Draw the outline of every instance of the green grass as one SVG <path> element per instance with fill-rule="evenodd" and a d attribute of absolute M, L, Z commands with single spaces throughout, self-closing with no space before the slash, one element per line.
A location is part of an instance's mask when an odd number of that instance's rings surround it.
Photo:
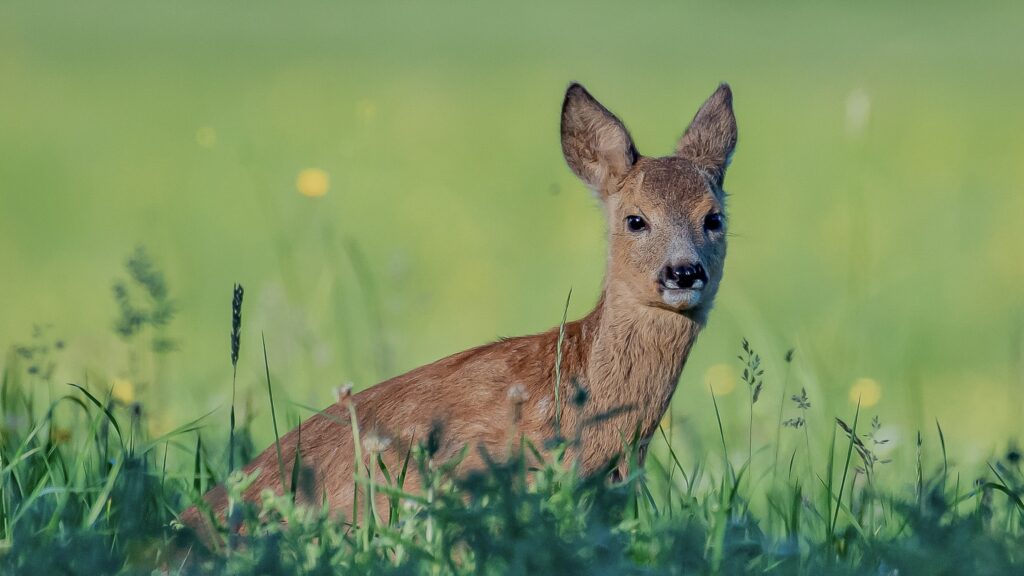
<path fill-rule="evenodd" d="M 875 453 L 886 442 L 877 415 L 865 433 L 860 405 L 828 427 L 827 459 L 811 458 L 811 442 L 802 442 L 811 418 L 830 423 L 832 418 L 812 408 L 804 390 L 778 410 L 802 415 L 776 425 L 776 442 L 790 454 L 782 472 L 769 442 L 734 468 L 715 396 L 711 396 L 719 421 L 722 454 L 693 459 L 679 455 L 671 421 L 663 425 L 650 448 L 645 469 L 639 467 L 635 448 L 626 451 L 632 473 L 621 481 L 610 482 L 611 471 L 584 480 L 564 457 L 566 444 L 557 442 L 543 453 L 525 443 L 516 456 L 464 477 L 451 474 L 459 460 L 436 462 L 430 440 L 411 449 L 400 470 L 387 470 L 372 440 L 360 436 L 347 387 L 336 400 L 349 406 L 359 465 L 353 480 L 367 496 L 355 502 L 352 518 L 332 516 L 323 505 L 296 505 L 299 491 L 316 502 L 299 454 L 288 466 L 278 458 L 281 478 L 290 478 L 281 496 L 265 491 L 259 503 L 243 502 L 240 496 L 253 479 L 230 467 L 253 456 L 251 421 L 232 419 L 228 438 L 211 433 L 209 414 L 151 438 L 143 405 L 117 399 L 107 390 L 83 384 L 57 385 L 33 367 L 49 363 L 50 348 L 42 345 L 8 353 L 0 386 L 3 429 L 0 438 L 0 568 L 5 573 L 143 574 L 156 570 L 176 574 L 331 574 L 335 573 L 550 574 L 1007 574 L 1024 569 L 1024 465 L 1015 449 L 981 469 L 950 468 L 941 426 L 926 440 L 918 434 L 915 474 L 904 475 Z M 745 367 L 751 408 L 771 386 L 754 345 L 744 339 L 738 361 Z M 192 502 L 204 507 L 218 537 L 201 540 L 176 518 Z M 227 520 L 211 516 L 199 496 L 219 482 L 226 482 L 233 501 Z M 260 400 L 277 420 L 268 349 L 262 349 L 267 395 Z M 161 284 L 161 273 L 136 255 L 132 262 L 150 284 Z M 412 466 L 424 480 L 419 491 L 406 491 L 403 481 Z M 241 325 L 241 299 L 232 303 L 232 328 Z M 374 505 L 376 492 L 387 496 L 387 510 Z M 227 349 L 224 360 L 246 357 L 236 348 Z M 49 385 L 50 398 L 40 398 L 40 378 Z"/>

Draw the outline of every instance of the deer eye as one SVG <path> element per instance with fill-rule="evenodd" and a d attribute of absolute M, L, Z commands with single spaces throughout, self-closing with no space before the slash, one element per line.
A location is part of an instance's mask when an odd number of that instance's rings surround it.
<path fill-rule="evenodd" d="M 626 216 L 626 224 L 628 229 L 633 232 L 639 232 L 645 230 L 647 227 L 647 223 L 642 217 L 634 215 Z"/>
<path fill-rule="evenodd" d="M 707 231 L 717 231 L 721 230 L 724 224 L 724 218 L 722 214 L 718 213 L 711 213 L 705 217 L 704 226 Z"/>

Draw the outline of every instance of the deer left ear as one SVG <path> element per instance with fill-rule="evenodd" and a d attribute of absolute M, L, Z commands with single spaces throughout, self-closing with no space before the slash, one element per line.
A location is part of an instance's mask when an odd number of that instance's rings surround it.
<path fill-rule="evenodd" d="M 628 132 L 622 122 L 595 99 L 582 85 L 574 83 L 567 90 L 563 104 L 561 119 L 561 141 L 564 157 L 574 173 L 603 198 L 609 193 L 609 184 L 617 178 L 624 176 L 637 159 L 639 155 Z"/>
<path fill-rule="evenodd" d="M 737 125 L 732 106 L 732 92 L 728 84 L 722 83 L 701 107 L 677 144 L 676 155 L 686 158 L 709 172 L 720 186 L 735 148 L 737 140 Z"/>

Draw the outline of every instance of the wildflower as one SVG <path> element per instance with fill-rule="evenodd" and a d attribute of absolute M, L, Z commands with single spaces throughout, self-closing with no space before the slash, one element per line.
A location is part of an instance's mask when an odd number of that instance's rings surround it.
<path fill-rule="evenodd" d="M 734 390 L 736 382 L 736 373 L 732 366 L 725 364 L 717 364 L 708 368 L 705 374 L 705 382 L 708 389 L 716 396 L 724 396 L 729 394 Z"/>
<path fill-rule="evenodd" d="M 850 389 L 849 396 L 851 403 L 858 404 L 862 407 L 870 407 L 878 404 L 881 398 L 881 388 L 876 380 L 869 378 L 860 378 L 854 382 Z"/>
<path fill-rule="evenodd" d="M 131 405 L 135 400 L 135 389 L 134 385 L 130 380 L 123 378 L 115 378 L 112 382 L 111 395 L 115 400 L 125 405 Z"/>
<path fill-rule="evenodd" d="M 296 181 L 296 187 L 301 194 L 308 197 L 322 197 L 327 193 L 329 186 L 329 177 L 326 171 L 318 168 L 310 168 L 300 171 Z"/>

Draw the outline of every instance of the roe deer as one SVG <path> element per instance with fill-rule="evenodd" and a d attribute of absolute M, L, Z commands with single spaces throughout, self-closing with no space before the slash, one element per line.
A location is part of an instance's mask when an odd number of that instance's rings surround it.
<path fill-rule="evenodd" d="M 561 430 L 576 431 L 578 439 L 568 450 L 584 475 L 604 470 L 624 449 L 624 441 L 639 432 L 641 442 L 649 440 L 666 411 L 689 352 L 708 315 L 721 280 L 726 249 L 723 179 L 738 137 L 730 90 L 724 83 L 702 105 L 669 157 L 641 157 L 624 125 L 579 84 L 571 84 L 565 95 L 561 116 L 561 146 L 569 167 L 600 198 L 607 218 L 609 242 L 606 277 L 596 308 L 582 319 L 564 324 L 560 364 L 560 402 L 556 403 L 555 376 L 559 327 L 537 335 L 505 339 L 456 354 L 376 385 L 352 397 L 360 430 L 385 441 L 384 461 L 390 470 L 398 469 L 410 445 L 440 431 L 436 460 L 442 461 L 459 453 L 464 446 L 472 447 L 459 469 L 465 471 L 484 465 L 483 451 L 496 460 L 508 456 L 520 433 L 539 447 L 555 435 L 556 412 Z M 337 402 L 280 439 L 280 457 L 272 445 L 245 467 L 245 472 L 262 471 L 243 497 L 255 500 L 264 488 L 284 493 L 277 458 L 284 462 L 286 476 L 290 476 L 300 433 L 300 461 L 312 470 L 315 494 L 304 496 L 318 504 L 324 497 L 333 511 L 350 513 L 354 494 L 354 451 L 347 407 Z M 222 519 L 228 503 L 223 485 L 204 496 L 212 511 Z M 182 515 L 184 523 L 207 533 L 202 516 L 193 506 Z M 419 483 L 411 474 L 405 485 L 414 489 Z M 583 390 L 586 402 L 568 401 Z"/>

